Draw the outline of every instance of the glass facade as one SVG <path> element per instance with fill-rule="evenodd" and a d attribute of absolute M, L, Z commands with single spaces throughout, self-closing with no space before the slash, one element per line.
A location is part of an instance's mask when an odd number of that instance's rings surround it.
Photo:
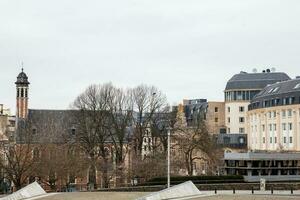
<path fill-rule="evenodd" d="M 239 90 L 237 91 L 226 91 L 225 94 L 225 101 L 248 101 L 252 100 L 254 96 L 260 92 L 260 90 L 245 90 L 241 91 Z"/>

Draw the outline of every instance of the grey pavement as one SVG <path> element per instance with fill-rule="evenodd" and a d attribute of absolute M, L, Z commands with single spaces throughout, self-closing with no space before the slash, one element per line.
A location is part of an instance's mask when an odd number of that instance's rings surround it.
<path fill-rule="evenodd" d="M 290 191 L 274 191 L 272 196 L 270 191 L 255 191 L 254 195 L 251 194 L 251 191 L 238 191 L 234 194 L 230 191 L 218 191 L 217 195 L 214 194 L 214 191 L 203 191 L 204 195 L 201 197 L 194 198 L 194 200 L 232 200 L 236 200 L 240 199 L 245 200 L 264 200 L 268 199 L 273 200 L 300 199 L 300 190 L 293 192 L 295 193 L 291 195 Z M 75 192 L 71 193 L 60 193 L 45 197 L 38 198 L 41 200 L 133 200 L 139 197 L 145 196 L 150 193 L 136 192 Z"/>

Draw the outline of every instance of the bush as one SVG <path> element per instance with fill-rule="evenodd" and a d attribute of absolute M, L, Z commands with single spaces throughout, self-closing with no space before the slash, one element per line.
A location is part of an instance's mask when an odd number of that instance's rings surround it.
<path fill-rule="evenodd" d="M 190 180 L 191 181 L 195 184 L 205 184 L 224 183 L 239 183 L 244 182 L 243 176 L 235 176 L 229 175 L 231 176 L 179 176 L 171 177 L 171 181 L 170 179 L 172 185 L 179 184 Z M 142 184 L 140 185 L 165 185 L 167 182 L 167 177 L 157 177 L 149 180 Z"/>

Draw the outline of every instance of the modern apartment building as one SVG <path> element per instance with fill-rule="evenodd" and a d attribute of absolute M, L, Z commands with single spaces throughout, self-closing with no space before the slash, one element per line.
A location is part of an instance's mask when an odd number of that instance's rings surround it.
<path fill-rule="evenodd" d="M 227 129 L 227 133 L 246 133 L 246 125 L 247 123 L 246 114 L 248 110 L 248 106 L 253 98 L 257 94 L 265 87 L 269 84 L 274 84 L 274 83 L 283 81 L 290 80 L 290 78 L 287 74 L 280 72 L 272 72 L 268 69 L 260 73 L 248 73 L 243 71 L 238 74 L 234 75 L 227 83 L 224 93 L 225 93 L 225 122 Z"/>
<path fill-rule="evenodd" d="M 300 151 L 300 78 L 292 80 L 286 81 L 270 85 L 260 92 L 251 102 L 249 106 L 248 119 L 248 124 L 247 128 L 248 130 L 249 148 L 253 150 L 280 151 L 280 150 L 295 151 Z"/>
<path fill-rule="evenodd" d="M 269 181 L 300 181 L 300 92 L 300 76 L 298 78 L 272 84 L 267 86 L 252 99 L 248 108 L 247 117 L 248 147 L 249 151 L 246 153 L 225 153 L 224 157 L 225 163 L 225 172 L 228 174 L 235 174 L 244 175 L 246 181 L 258 181 L 263 178 Z"/>

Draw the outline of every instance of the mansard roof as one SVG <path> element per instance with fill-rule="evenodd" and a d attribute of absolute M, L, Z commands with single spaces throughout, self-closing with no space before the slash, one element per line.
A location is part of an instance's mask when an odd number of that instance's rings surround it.
<path fill-rule="evenodd" d="M 227 83 L 225 90 L 241 90 L 245 89 L 254 90 L 258 90 L 262 89 L 269 84 L 274 84 L 274 83 L 283 81 L 290 80 L 290 78 L 286 73 L 280 72 L 272 72 L 256 73 L 252 73 L 242 72 L 234 75 Z"/>
<path fill-rule="evenodd" d="M 296 79 L 290 80 L 277 83 L 266 86 L 263 90 L 254 97 L 253 101 L 257 100 L 259 98 L 276 96 L 280 95 L 295 94 L 299 94 L 300 90 L 300 78 L 298 78 Z"/>

